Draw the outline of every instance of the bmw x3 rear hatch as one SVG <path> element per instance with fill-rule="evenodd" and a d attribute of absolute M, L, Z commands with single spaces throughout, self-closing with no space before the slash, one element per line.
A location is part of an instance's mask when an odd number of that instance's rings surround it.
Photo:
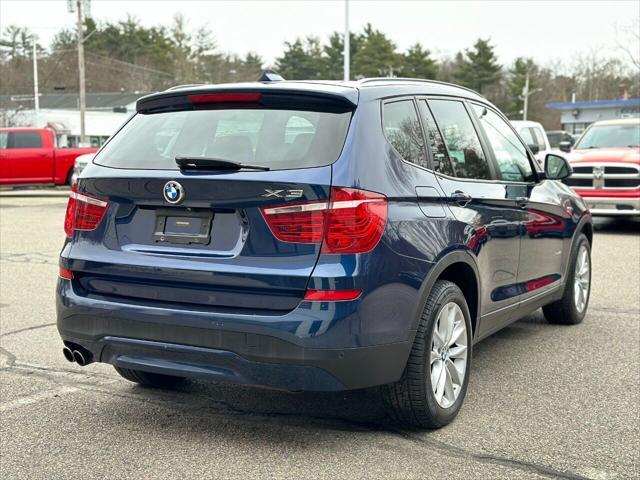
<path fill-rule="evenodd" d="M 331 190 L 331 164 L 340 156 L 355 105 L 340 95 L 320 95 L 271 89 L 252 91 L 211 91 L 171 92 L 139 101 L 137 114 L 118 132 L 98 154 L 73 193 L 65 227 L 73 242 L 65 266 L 72 270 L 78 290 L 87 295 L 153 305 L 178 304 L 185 308 L 201 308 L 283 312 L 293 309 L 300 302 L 321 249 L 324 220 L 311 210 L 283 216 L 281 208 L 307 204 L 320 205 L 328 203 Z"/>

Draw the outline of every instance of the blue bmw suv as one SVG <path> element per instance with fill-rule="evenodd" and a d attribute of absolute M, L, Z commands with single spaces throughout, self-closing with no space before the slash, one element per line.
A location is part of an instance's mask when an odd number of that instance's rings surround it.
<path fill-rule="evenodd" d="M 109 140 L 83 172 L 70 197 L 65 218 L 66 242 L 61 253 L 57 297 L 57 323 L 66 359 L 84 366 L 95 361 L 112 364 L 122 377 L 144 385 L 169 387 L 190 377 L 298 391 L 331 391 L 379 386 L 393 418 L 405 424 L 435 429 L 452 421 L 461 407 L 469 381 L 473 344 L 539 308 L 551 323 L 576 324 L 584 319 L 590 295 L 592 226 L 590 213 L 579 196 L 559 181 L 572 173 L 563 157 L 549 154 L 541 170 L 530 151 L 497 108 L 473 91 L 443 83 L 410 79 L 367 79 L 355 82 L 306 82 L 264 81 L 242 84 L 178 87 L 139 99 L 136 114 Z"/>

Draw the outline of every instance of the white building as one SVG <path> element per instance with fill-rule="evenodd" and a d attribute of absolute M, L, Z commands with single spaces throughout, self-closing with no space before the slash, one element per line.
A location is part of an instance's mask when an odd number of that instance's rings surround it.
<path fill-rule="evenodd" d="M 9 126 L 49 127 L 57 132 L 58 146 L 66 146 L 73 147 L 78 146 L 80 134 L 80 119 L 77 94 L 42 94 L 39 99 L 40 107 L 37 116 L 33 106 L 33 97 L 20 95 L 10 96 L 0 96 L 0 109 L 3 113 L 2 117 Z M 87 108 L 85 114 L 85 133 L 91 146 L 100 147 L 135 111 L 135 101 L 147 93 L 134 92 L 136 93 L 93 93 L 87 94 L 86 102 Z"/>

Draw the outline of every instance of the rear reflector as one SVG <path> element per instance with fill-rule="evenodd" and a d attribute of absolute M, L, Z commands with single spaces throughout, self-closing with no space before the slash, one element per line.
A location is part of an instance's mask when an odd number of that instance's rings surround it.
<path fill-rule="evenodd" d="M 61 278 L 70 280 L 73 279 L 73 272 L 69 269 L 64 268 L 60 267 L 59 272 L 59 277 Z"/>
<path fill-rule="evenodd" d="M 74 185 L 68 201 L 65 217 L 64 227 L 67 237 L 71 238 L 74 231 L 80 230 L 87 231 L 94 230 L 100 223 L 108 207 L 108 202 L 96 198 L 81 194 L 76 191 L 78 186 Z"/>
<path fill-rule="evenodd" d="M 287 204 L 282 206 L 262 208 L 262 214 L 275 237 L 284 242 L 303 243 L 322 243 L 322 254 L 342 254 L 365 253 L 373 249 L 380 239 L 385 228 L 387 216 L 387 198 L 383 195 L 367 191 L 349 188 L 332 187 L 329 201 L 311 202 L 300 204 Z"/>
<path fill-rule="evenodd" d="M 262 98 L 262 93 L 218 93 L 198 94 L 188 95 L 188 99 L 194 104 L 228 103 L 234 103 L 257 102 Z"/>
<path fill-rule="evenodd" d="M 310 301 L 346 301 L 353 300 L 359 297 L 361 293 L 361 290 L 307 290 L 303 300 Z"/>

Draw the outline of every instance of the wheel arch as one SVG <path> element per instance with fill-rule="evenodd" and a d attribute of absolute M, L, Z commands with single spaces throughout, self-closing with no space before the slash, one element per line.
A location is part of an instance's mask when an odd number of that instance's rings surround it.
<path fill-rule="evenodd" d="M 584 233 L 588 240 L 591 247 L 593 244 L 593 225 L 591 221 L 585 219 L 585 220 L 579 230 L 578 233 Z"/>
<path fill-rule="evenodd" d="M 431 269 L 423 282 L 420 292 L 420 299 L 415 315 L 414 326 L 417 327 L 418 319 L 425 305 L 427 298 L 437 280 L 447 280 L 456 284 L 462 291 L 466 298 L 471 318 L 472 336 L 475 338 L 478 322 L 479 314 L 481 310 L 480 305 L 480 292 L 481 288 L 480 279 L 477 266 L 471 254 L 463 250 L 458 250 L 448 253 L 440 259 Z"/>

